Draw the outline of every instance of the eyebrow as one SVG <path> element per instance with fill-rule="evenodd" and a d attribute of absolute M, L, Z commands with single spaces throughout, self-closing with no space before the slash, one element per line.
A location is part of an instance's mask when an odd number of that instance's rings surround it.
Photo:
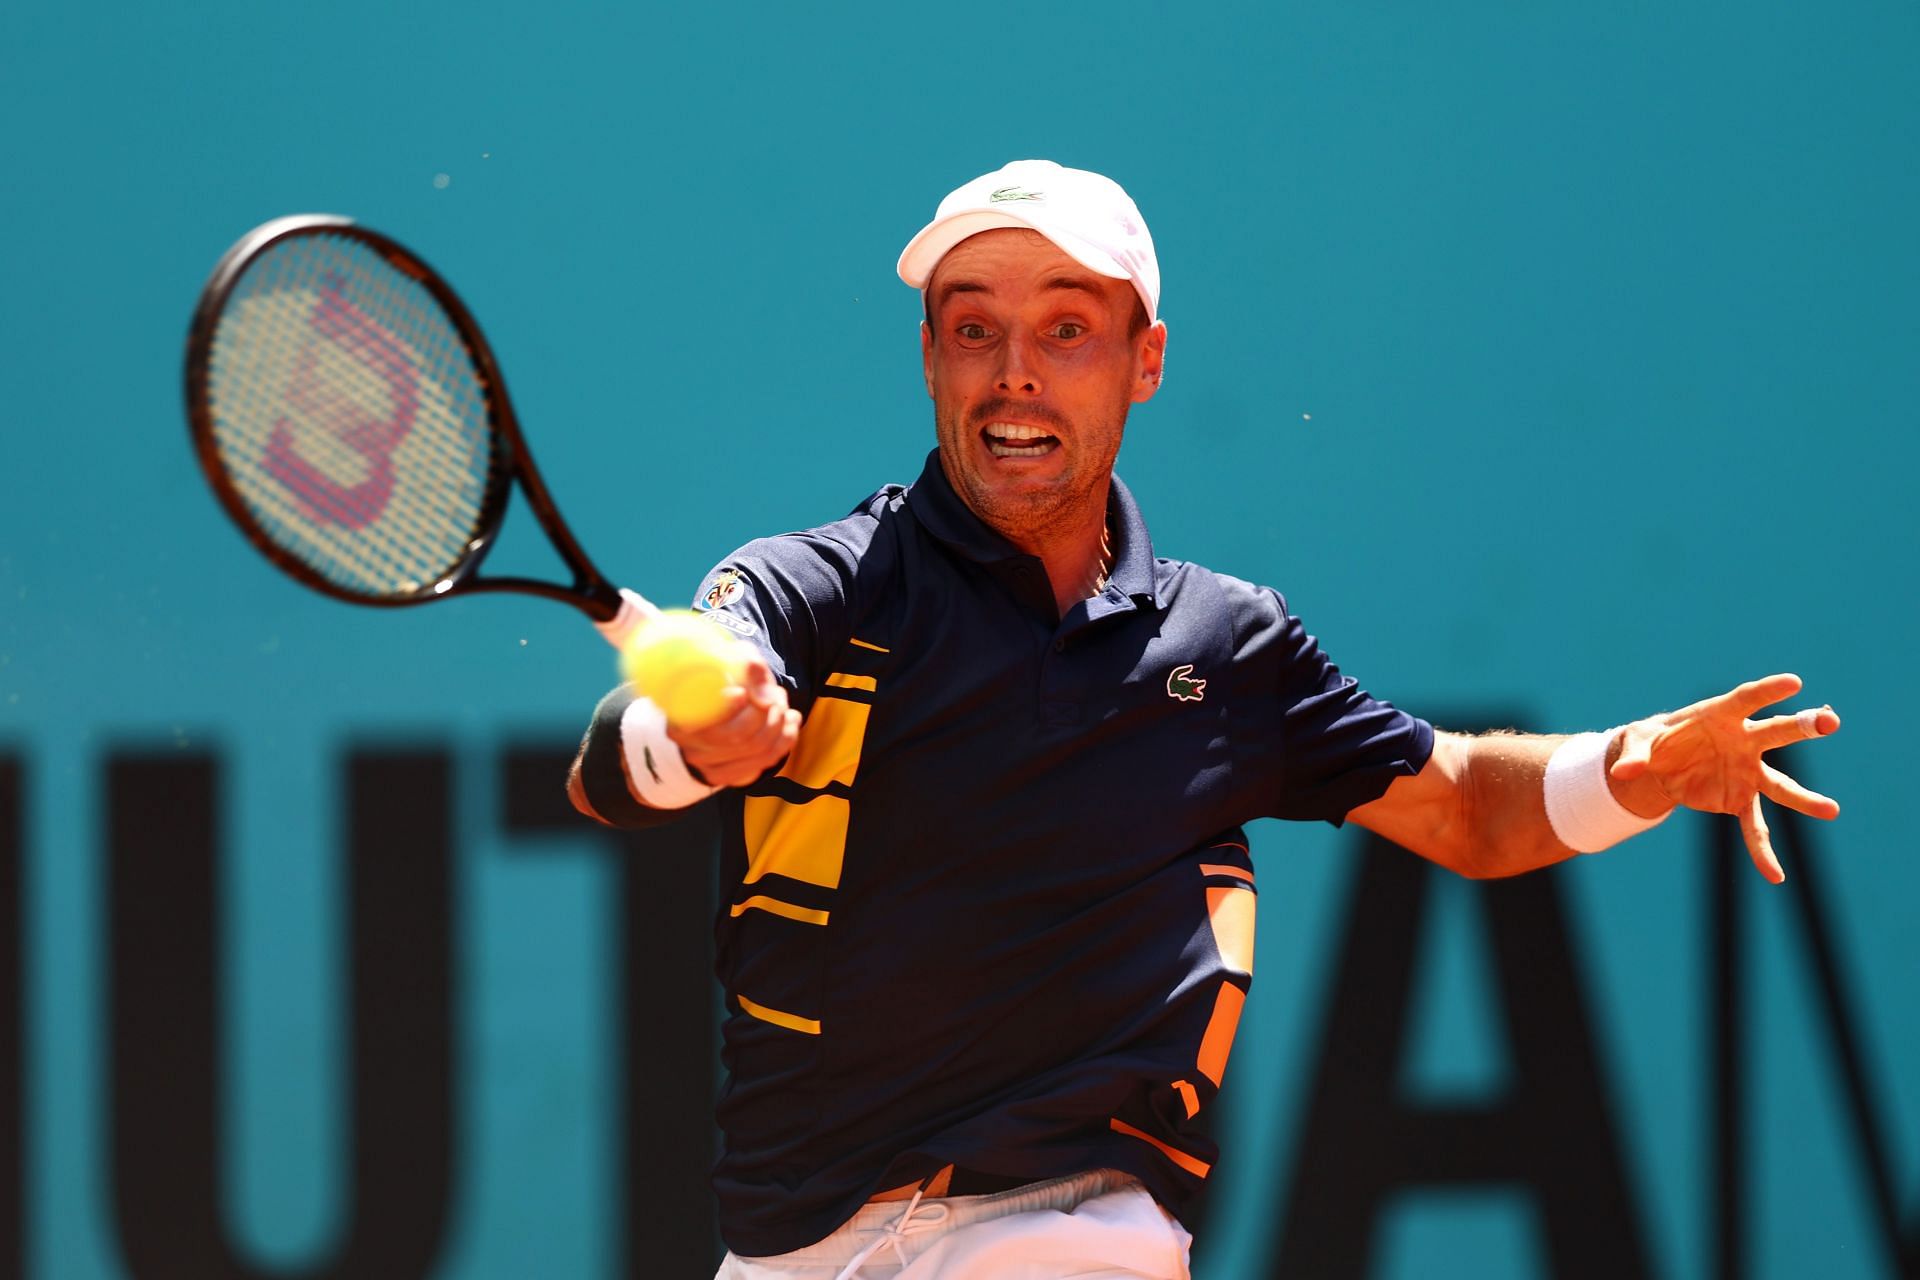
<path fill-rule="evenodd" d="M 1100 288 L 1086 279 L 1069 275 L 1061 275 L 1047 279 L 1041 287 L 1045 290 L 1068 290 L 1084 292 L 1099 297 L 1105 296 Z M 943 283 L 938 292 L 937 303 L 943 305 L 953 296 L 964 293 L 975 293 L 992 294 L 993 290 L 983 282 L 964 280 Z"/>

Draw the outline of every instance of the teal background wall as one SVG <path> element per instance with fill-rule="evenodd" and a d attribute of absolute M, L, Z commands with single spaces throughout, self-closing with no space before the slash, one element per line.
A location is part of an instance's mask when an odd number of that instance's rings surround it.
<path fill-rule="evenodd" d="M 1786 669 L 1847 718 L 1838 738 L 1787 759 L 1846 812 L 1810 835 L 1888 1187 L 1913 1239 L 1920 1196 L 1920 971 L 1911 753 L 1920 315 L 1920 9 L 1905 0 L 1824 4 L 1386 2 L 1074 7 L 469 4 L 6 5 L 0 21 L 0 752 L 18 761 L 20 1020 L 21 1267 L 32 1278 L 126 1275 L 108 1169 L 104 763 L 117 752 L 216 754 L 224 771 L 226 1227 L 260 1270 L 299 1274 L 343 1227 L 339 754 L 351 744 L 449 743 L 455 759 L 460 1170 L 435 1276 L 595 1276 L 624 1270 L 608 1120 L 621 1086 L 607 1024 L 613 869 L 572 836 L 508 837 L 495 820 L 492 761 L 512 741 L 569 739 L 614 674 L 604 646 L 566 610 L 502 598 L 382 615 L 321 600 L 274 574 L 225 523 L 193 468 L 179 401 L 187 313 L 214 258 L 248 226 L 289 211 L 346 212 L 411 244 L 455 282 L 489 332 L 551 488 L 602 567 L 654 596 L 685 597 L 705 567 L 746 538 L 833 518 L 882 481 L 911 479 L 932 435 L 916 357 L 917 299 L 892 276 L 896 252 L 951 186 L 1017 156 L 1108 171 L 1136 196 L 1159 243 L 1171 336 L 1166 389 L 1134 417 L 1121 464 L 1162 550 L 1279 586 L 1343 665 L 1379 693 L 1448 724 L 1495 714 L 1546 730 L 1603 726 Z M 1707 820 L 1686 815 L 1620 851 L 1558 870 L 1637 1216 L 1658 1275 L 1715 1275 Z M 1892 1276 L 1895 1256 L 1790 893 L 1744 877 L 1743 992 L 1745 1275 Z M 1228 1145 L 1199 1262 L 1206 1280 L 1265 1274 L 1298 1157 L 1304 1098 L 1356 855 L 1350 835 L 1273 825 L 1255 831 L 1263 887 L 1259 979 L 1228 1082 Z M 1422 926 L 1408 1097 L 1490 1098 L 1512 1080 L 1475 889 L 1446 884 Z M 1531 1276 L 1549 1269 L 1529 1188 L 1498 1184 L 1399 1195 L 1376 1236 L 1376 1276 Z"/>

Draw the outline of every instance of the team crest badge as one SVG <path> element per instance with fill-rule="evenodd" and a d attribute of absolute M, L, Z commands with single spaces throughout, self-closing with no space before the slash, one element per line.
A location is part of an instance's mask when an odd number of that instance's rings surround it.
<path fill-rule="evenodd" d="M 701 608 L 709 610 L 721 608 L 740 598 L 745 592 L 744 578 L 737 571 L 728 569 L 720 571 L 699 601 Z"/>
<path fill-rule="evenodd" d="M 1167 683 L 1167 694 L 1175 700 L 1199 702 L 1203 700 L 1207 679 L 1194 679 L 1191 675 L 1193 668 L 1192 664 L 1184 664 L 1174 669 L 1169 675 Z"/>

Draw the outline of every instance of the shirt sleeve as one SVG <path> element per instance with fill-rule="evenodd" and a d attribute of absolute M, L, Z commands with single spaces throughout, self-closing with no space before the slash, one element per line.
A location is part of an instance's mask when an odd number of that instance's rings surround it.
<path fill-rule="evenodd" d="M 1233 623 L 1235 650 L 1233 720 L 1235 786 L 1248 810 L 1272 817 L 1342 823 L 1349 811 L 1382 795 L 1395 778 L 1417 774 L 1433 752 L 1432 725 L 1372 696 L 1339 670 L 1277 592 L 1230 579 L 1225 581 Z"/>
<path fill-rule="evenodd" d="M 831 660 L 850 633 L 854 554 L 834 539 L 816 534 L 793 534 L 756 541 L 736 551 L 706 575 L 692 604 L 710 621 L 756 647 L 789 693 L 790 703 L 805 713 L 812 705 L 821 663 Z M 616 826 L 643 827 L 671 820 L 686 810 L 661 811 L 642 805 L 629 788 L 622 756 L 621 720 L 634 694 L 623 684 L 603 697 L 587 729 L 581 760 L 581 779 L 589 803 L 602 818 Z"/>
<path fill-rule="evenodd" d="M 811 704 L 825 664 L 844 646 L 850 633 L 856 558 L 851 549 L 818 532 L 761 539 L 742 548 L 708 572 L 692 604 L 711 621 L 759 648 L 777 678 L 787 687 L 792 703 L 804 712 Z"/>

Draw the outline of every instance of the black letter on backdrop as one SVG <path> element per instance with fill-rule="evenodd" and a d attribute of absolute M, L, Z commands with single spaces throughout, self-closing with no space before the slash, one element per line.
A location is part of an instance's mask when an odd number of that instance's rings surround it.
<path fill-rule="evenodd" d="M 132 1274 L 228 1280 L 273 1275 L 241 1259 L 228 1240 L 218 1199 L 224 1137 L 220 1123 L 221 1027 L 216 761 L 207 755 L 120 755 L 108 760 L 104 789 L 110 808 L 108 861 L 113 1194 L 119 1233 Z M 453 1135 L 449 764 L 444 750 L 409 753 L 356 752 L 347 759 L 349 898 L 345 925 L 352 1008 L 350 1208 L 346 1238 L 302 1277 L 418 1277 L 430 1274 L 448 1217 Z"/>
<path fill-rule="evenodd" d="M 0 1280 L 18 1280 L 24 1273 L 24 1171 L 25 1119 L 21 1078 L 24 1041 L 22 1014 L 25 965 L 20 866 L 23 860 L 22 769 L 17 757 L 0 754 Z"/>
<path fill-rule="evenodd" d="M 1868 1077 L 1868 1059 L 1834 942 L 1810 820 L 1782 807 L 1769 809 L 1774 844 L 1788 873 L 1785 887 L 1817 985 L 1818 1008 L 1841 1088 L 1880 1244 L 1895 1276 L 1920 1276 L 1920 1212 L 1903 1224 L 1886 1136 L 1892 1129 Z M 1732 819 L 1711 821 L 1712 855 L 1706 860 L 1715 919 L 1710 938 L 1717 977 L 1714 1056 L 1716 1107 L 1711 1119 L 1709 1188 L 1717 1193 L 1714 1274 L 1724 1280 L 1748 1273 L 1747 1146 L 1745 1139 L 1745 964 L 1749 963 L 1743 895 L 1757 891 L 1752 865 Z M 1793 774 L 1805 782 L 1805 772 L 1796 767 Z"/>
<path fill-rule="evenodd" d="M 1420 1106 L 1399 1093 L 1417 940 L 1433 877 L 1445 873 L 1377 836 L 1367 835 L 1328 1004 L 1278 1256 L 1269 1274 L 1280 1277 L 1367 1275 L 1379 1215 L 1397 1192 L 1420 1186 L 1509 1183 L 1528 1188 L 1540 1206 L 1552 1275 L 1646 1276 L 1650 1266 L 1619 1154 L 1582 989 L 1564 930 L 1558 887 L 1550 874 L 1477 884 L 1494 954 L 1514 1079 L 1512 1092 L 1484 1106 Z"/>
<path fill-rule="evenodd" d="M 1747 1215 L 1745 1187 L 1747 1154 L 1746 1093 L 1746 1015 L 1747 915 L 1743 898 L 1746 877 L 1755 873 L 1734 821 L 1710 823 L 1708 856 L 1701 863 L 1708 880 L 1709 926 L 1704 935 L 1708 945 L 1713 1005 L 1713 1042 L 1709 1060 L 1706 1158 L 1709 1175 L 1707 1189 L 1714 1219 L 1714 1276 L 1719 1280 L 1739 1280 L 1748 1274 L 1746 1245 Z M 1776 825 L 1776 850 L 1785 855 L 1786 846 Z M 1791 882 L 1799 873 L 1797 865 L 1788 875 Z"/>
<path fill-rule="evenodd" d="M 643 831 L 613 830 L 575 812 L 564 793 L 571 749 L 529 746 L 509 750 L 503 761 L 503 825 L 510 834 L 561 833 L 599 839 L 615 856 L 621 899 L 620 966 L 612 1017 L 621 1029 L 620 1155 L 625 1274 L 638 1280 L 711 1274 L 719 1260 L 714 1200 L 706 1178 L 716 1153 L 712 1108 L 716 1078 L 716 991 L 713 974 L 713 925 L 717 888 L 717 828 L 712 804 L 700 806 L 672 824 Z"/>

